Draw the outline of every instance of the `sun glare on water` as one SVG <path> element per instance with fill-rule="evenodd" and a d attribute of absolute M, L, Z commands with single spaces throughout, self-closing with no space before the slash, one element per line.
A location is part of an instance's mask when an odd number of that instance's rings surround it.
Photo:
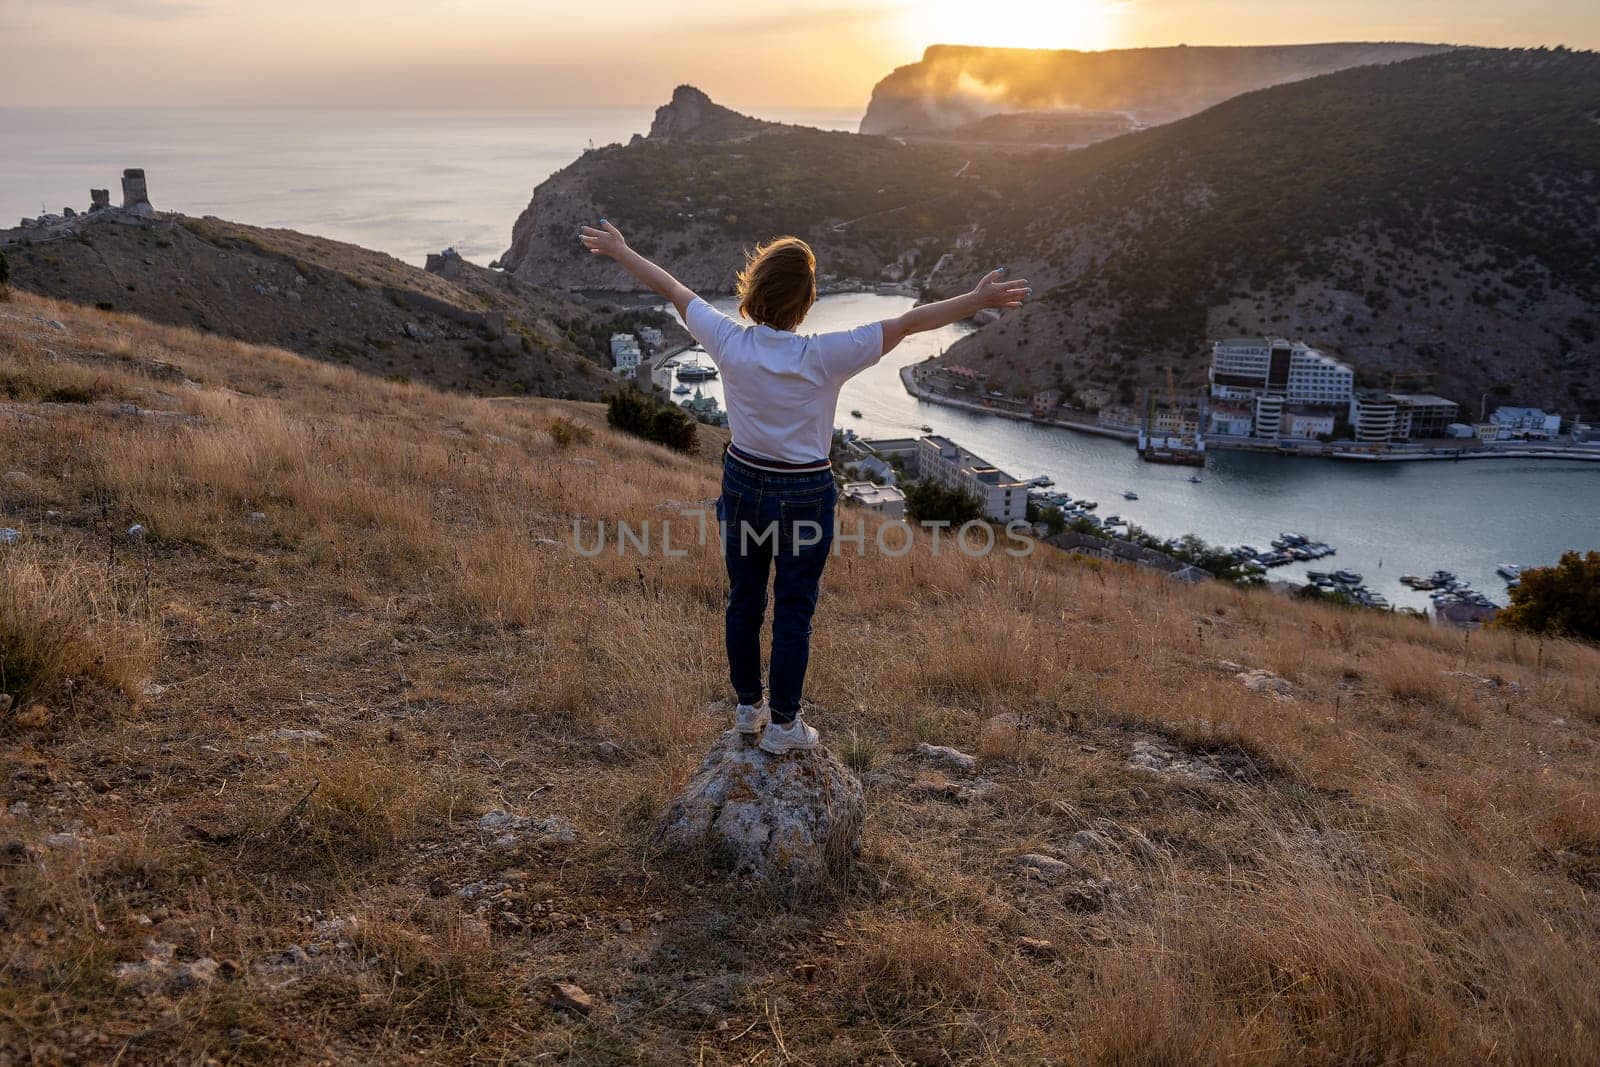
<path fill-rule="evenodd" d="M 1121 0 L 1013 0 L 992 6 L 966 0 L 932 0 L 908 6 L 911 34 L 922 43 L 960 44 L 1004 47 L 1097 50 L 1114 47 Z"/>

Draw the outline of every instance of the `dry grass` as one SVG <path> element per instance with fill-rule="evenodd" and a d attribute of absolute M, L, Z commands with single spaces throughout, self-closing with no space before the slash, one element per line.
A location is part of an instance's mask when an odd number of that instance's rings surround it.
<path fill-rule="evenodd" d="M 837 898 L 802 909 L 649 863 L 647 826 L 720 727 L 722 567 L 714 544 L 698 544 L 696 510 L 716 492 L 716 468 L 610 432 L 598 406 L 453 396 L 20 295 L 0 315 L 0 381 L 23 382 L 0 405 L 0 453 L 29 480 L 0 484 L 4 521 L 26 535 L 0 558 L 0 627 L 9 675 L 88 712 L 6 736 L 0 1051 L 16 1059 L 473 1061 L 902 1063 L 907 1062 L 1592 1062 L 1600 1013 L 1599 651 L 1573 644 L 1455 631 L 1046 556 L 974 560 L 921 543 L 905 560 L 843 555 L 829 568 L 809 681 L 817 723 L 868 783 L 867 856 Z M 237 966 L 202 990 L 133 992 L 113 976 L 151 937 Z M 921 739 L 980 753 L 978 796 L 908 788 L 935 775 L 909 755 Z M 1212 781 L 1130 769 L 1133 742 L 1154 740 L 1230 775 Z M 477 817 L 493 809 L 577 826 L 573 845 L 479 831 Z M 614 524 L 672 521 L 675 556 L 617 553 Z M 1276 671 L 1295 687 L 1288 703 L 1242 689 L 1220 660 Z M 1040 850 L 1069 859 L 1077 874 L 1058 885 L 1023 876 L 1015 857 Z M 587 1018 L 548 1009 L 546 991 L 574 980 L 596 997 Z M 588 559 L 572 549 L 573 521 L 608 524 L 608 551 Z M 44 404 L 54 389 L 93 380 L 81 404 Z M 1052 941 L 1054 953 L 1019 948 L 1022 936 Z M 175 416 L 126 416 L 121 402 Z M 137 711 L 111 691 L 145 691 Z"/>

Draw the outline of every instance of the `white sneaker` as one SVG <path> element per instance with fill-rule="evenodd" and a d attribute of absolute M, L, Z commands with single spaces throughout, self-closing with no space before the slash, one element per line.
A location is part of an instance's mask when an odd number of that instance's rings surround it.
<path fill-rule="evenodd" d="M 797 716 L 793 723 L 785 726 L 769 722 L 762 734 L 758 747 L 771 754 L 778 755 L 801 751 L 808 751 L 817 747 L 820 736 L 818 731 L 804 722 Z"/>
<path fill-rule="evenodd" d="M 770 721 L 770 714 L 765 701 L 758 705 L 753 705 L 738 704 L 736 712 L 735 730 L 741 734 L 752 735 L 759 734 Z"/>

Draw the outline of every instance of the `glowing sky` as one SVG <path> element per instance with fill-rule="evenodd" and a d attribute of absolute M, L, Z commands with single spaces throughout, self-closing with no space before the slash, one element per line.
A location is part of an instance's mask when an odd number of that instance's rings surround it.
<path fill-rule="evenodd" d="M 675 84 L 691 81 L 732 106 L 862 108 L 877 79 L 936 42 L 1081 48 L 1379 40 L 1600 47 L 1600 3 L 1595 0 L 1200 0 L 856 0 L 678 0 L 581 3 L 522 0 L 0 0 L 0 106 L 43 104 L 316 105 L 497 108 L 645 105 L 664 101 Z"/>

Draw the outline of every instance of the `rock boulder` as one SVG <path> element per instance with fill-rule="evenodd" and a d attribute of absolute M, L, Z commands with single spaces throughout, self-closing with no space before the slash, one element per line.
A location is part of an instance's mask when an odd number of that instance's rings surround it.
<path fill-rule="evenodd" d="M 858 852 L 865 810 L 860 781 L 825 748 L 784 756 L 771 756 L 731 729 L 717 739 L 683 792 L 670 805 L 656 831 L 653 842 L 664 853 L 708 856 L 740 875 L 801 891 L 816 891 L 847 867 Z"/>

